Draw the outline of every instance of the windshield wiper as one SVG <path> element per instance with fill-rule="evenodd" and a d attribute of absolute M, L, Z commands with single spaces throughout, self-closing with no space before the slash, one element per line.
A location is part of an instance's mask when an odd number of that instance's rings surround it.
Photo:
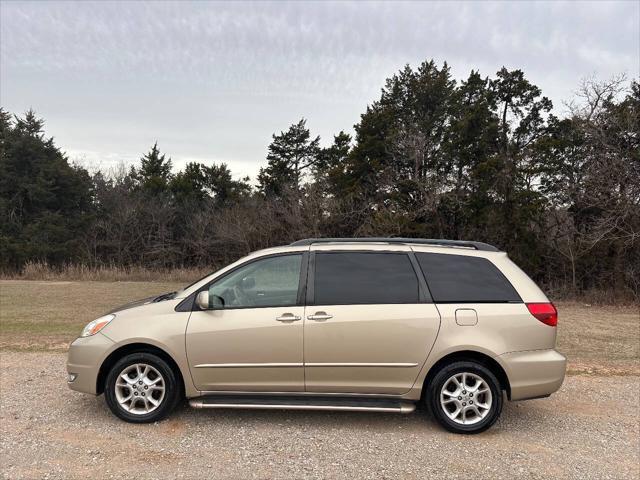
<path fill-rule="evenodd" d="M 166 293 L 159 296 L 153 299 L 153 303 L 154 303 L 175 298 L 177 291 L 173 291 L 175 292 Z"/>

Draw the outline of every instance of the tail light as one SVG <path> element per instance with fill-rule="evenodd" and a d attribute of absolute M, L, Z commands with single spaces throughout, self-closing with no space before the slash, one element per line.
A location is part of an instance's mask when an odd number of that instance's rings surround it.
<path fill-rule="evenodd" d="M 557 326 L 558 316 L 557 311 L 555 307 L 552 303 L 527 303 L 526 305 L 530 313 L 537 319 L 543 323 L 550 326 Z"/>

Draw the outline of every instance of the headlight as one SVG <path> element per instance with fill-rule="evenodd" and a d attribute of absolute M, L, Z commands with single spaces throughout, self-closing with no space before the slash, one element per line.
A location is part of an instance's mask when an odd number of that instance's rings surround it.
<path fill-rule="evenodd" d="M 110 314 L 101 317 L 87 324 L 82 331 L 80 337 L 86 337 L 94 335 L 99 332 L 115 318 L 116 315 Z"/>

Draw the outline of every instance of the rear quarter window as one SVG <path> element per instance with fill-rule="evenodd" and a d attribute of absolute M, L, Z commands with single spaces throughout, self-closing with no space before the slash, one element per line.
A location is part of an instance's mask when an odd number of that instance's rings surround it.
<path fill-rule="evenodd" d="M 416 257 L 425 277 L 435 303 L 490 303 L 521 302 L 521 298 L 508 280 L 494 264 L 485 258 L 457 255 L 430 253 L 416 253 Z"/>

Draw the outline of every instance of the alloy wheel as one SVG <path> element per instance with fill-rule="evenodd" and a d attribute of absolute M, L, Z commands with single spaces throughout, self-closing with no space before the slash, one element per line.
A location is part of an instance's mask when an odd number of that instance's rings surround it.
<path fill-rule="evenodd" d="M 493 402 L 491 390 L 488 384 L 483 378 L 476 374 L 468 372 L 461 372 L 452 376 L 444 383 L 440 393 L 440 404 L 442 409 L 449 419 L 458 424 L 465 425 L 472 425 L 481 421 L 487 416 L 491 409 Z"/>
<path fill-rule="evenodd" d="M 115 385 L 115 396 L 121 408 L 132 414 L 138 415 L 142 415 L 150 413 L 157 409 L 161 404 L 165 396 L 165 381 L 163 377 L 157 369 L 150 365 L 142 363 L 135 363 L 124 368 L 118 375 Z"/>

